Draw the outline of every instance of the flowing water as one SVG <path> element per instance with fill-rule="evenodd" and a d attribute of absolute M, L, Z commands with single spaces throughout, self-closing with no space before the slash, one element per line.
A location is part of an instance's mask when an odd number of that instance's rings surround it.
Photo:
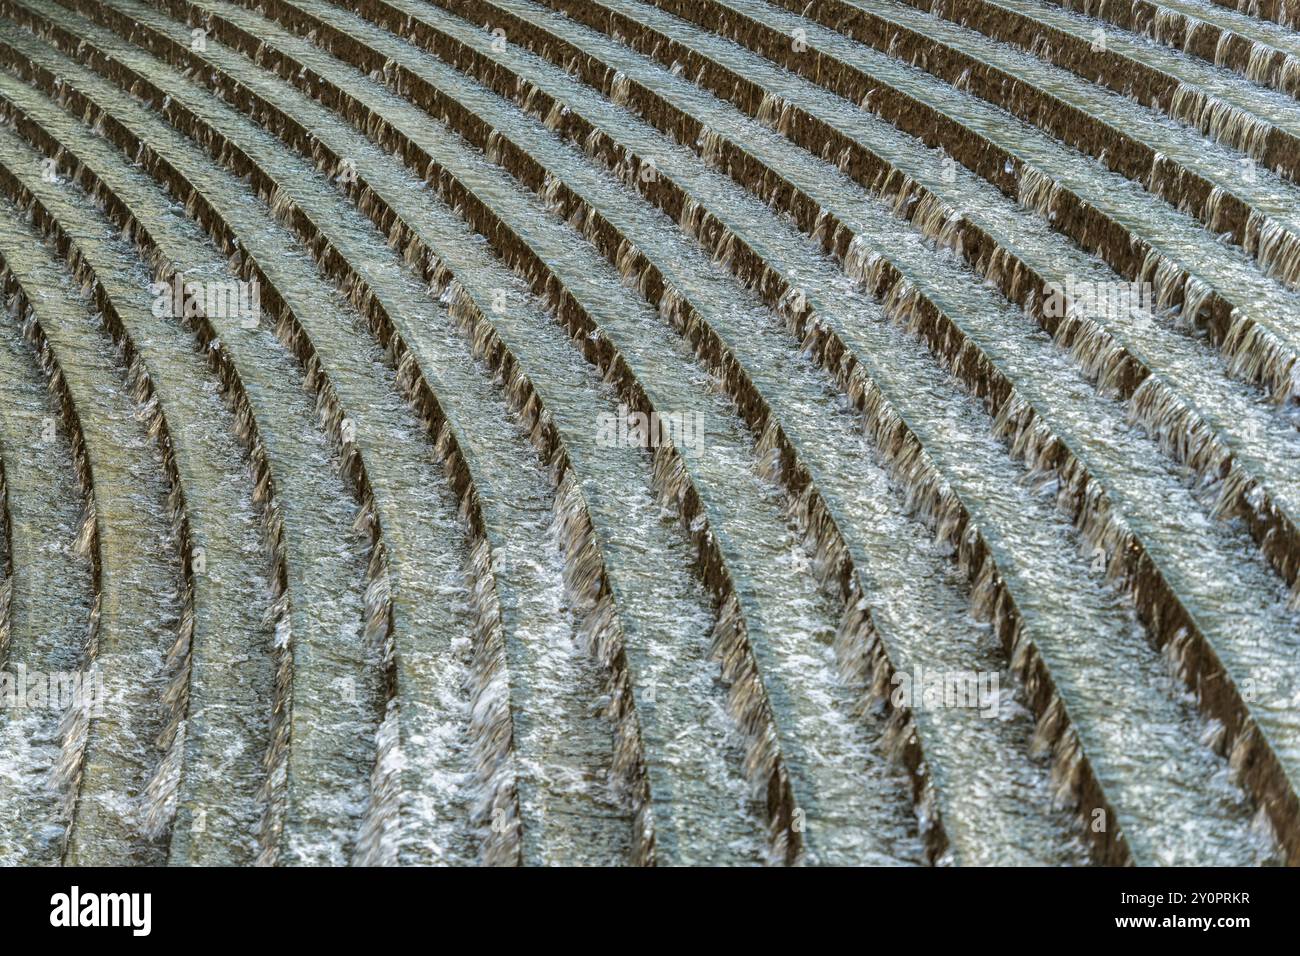
<path fill-rule="evenodd" d="M 1 687 L 18 675 L 75 675 L 103 699 L 6 698 L 0 718 L 0 861 L 8 863 L 584 865 L 1264 864 L 1300 862 L 1300 616 L 1299 205 L 1292 32 L 1212 3 L 1169 0 L 1153 21 L 1056 0 L 817 0 L 0 0 L 0 321 Z"/>

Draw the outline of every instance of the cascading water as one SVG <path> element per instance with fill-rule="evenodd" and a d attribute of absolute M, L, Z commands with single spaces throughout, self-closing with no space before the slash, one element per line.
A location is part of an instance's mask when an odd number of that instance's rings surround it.
<path fill-rule="evenodd" d="M 1300 863 L 1300 730 L 1293 663 L 1300 631 L 1300 334 L 1291 320 L 1300 302 L 1300 50 L 1283 2 L 1245 10 L 1205 0 L 887 0 L 0 0 L 0 546 L 0 863 L 590 865 Z"/>

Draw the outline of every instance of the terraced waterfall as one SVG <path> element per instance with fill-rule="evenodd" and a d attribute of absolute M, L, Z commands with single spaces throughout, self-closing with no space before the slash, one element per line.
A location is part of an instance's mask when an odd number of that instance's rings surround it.
<path fill-rule="evenodd" d="M 951 865 L 1300 864 L 1300 6 L 1288 0 L 45 0 L 0 1 L 0 865 Z"/>

